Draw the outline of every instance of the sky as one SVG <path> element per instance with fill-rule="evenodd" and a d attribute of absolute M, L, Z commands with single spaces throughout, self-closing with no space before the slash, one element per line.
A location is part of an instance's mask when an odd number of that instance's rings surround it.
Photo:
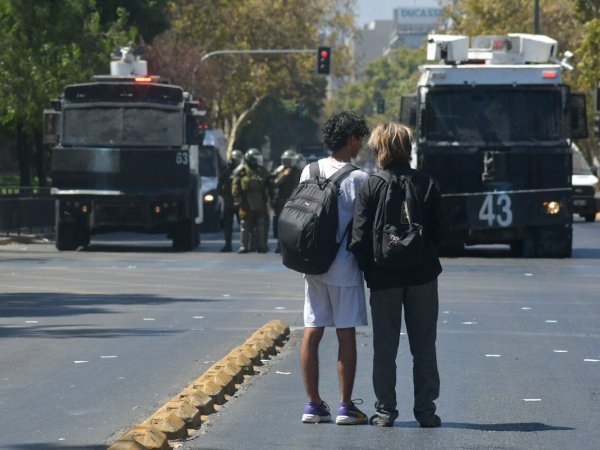
<path fill-rule="evenodd" d="M 393 20 L 393 10 L 402 5 L 417 7 L 427 4 L 427 6 L 437 5 L 437 0 L 356 0 L 357 11 L 358 15 L 356 24 L 360 29 L 366 24 L 374 20 Z"/>
<path fill-rule="evenodd" d="M 393 9 L 398 6 L 398 0 L 358 0 L 356 1 L 358 16 L 356 25 L 361 28 L 366 24 L 374 20 L 393 20 Z"/>

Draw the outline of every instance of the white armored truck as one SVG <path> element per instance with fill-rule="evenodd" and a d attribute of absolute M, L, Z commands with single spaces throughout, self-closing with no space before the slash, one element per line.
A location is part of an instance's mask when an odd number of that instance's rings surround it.
<path fill-rule="evenodd" d="M 66 86 L 59 100 L 53 101 L 53 110 L 45 112 L 46 142 L 52 143 L 52 191 L 56 201 L 56 247 L 60 250 L 73 250 L 89 244 L 92 235 L 112 231 L 130 231 L 167 234 L 175 250 L 190 251 L 199 244 L 199 228 L 203 218 L 200 177 L 198 167 L 198 147 L 204 142 L 205 112 L 183 89 L 157 77 L 147 75 L 146 63 L 129 48 L 123 48 L 118 59 L 111 62 L 111 75 L 94 76 L 91 82 Z"/>
<path fill-rule="evenodd" d="M 509 244 L 515 253 L 528 257 L 570 257 L 572 244 L 571 153 L 570 148 L 572 139 L 587 137 L 584 94 L 574 94 L 562 80 L 563 69 L 571 69 L 567 61 L 569 52 L 561 62 L 557 58 L 557 42 L 545 35 L 509 34 L 504 36 L 482 36 L 471 38 L 465 36 L 433 35 L 428 36 L 427 59 L 437 62 L 422 66 L 416 93 L 402 98 L 400 120 L 415 129 L 413 164 L 439 181 L 451 225 L 451 235 L 442 250 L 446 254 L 461 254 L 465 244 Z"/>

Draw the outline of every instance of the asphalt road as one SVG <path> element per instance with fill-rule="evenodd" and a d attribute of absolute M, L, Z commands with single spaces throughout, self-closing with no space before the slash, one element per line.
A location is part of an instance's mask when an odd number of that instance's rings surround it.
<path fill-rule="evenodd" d="M 438 404 L 444 427 L 432 431 L 417 428 L 410 411 L 410 360 L 406 340 L 402 339 L 399 361 L 399 419 L 395 428 L 312 426 L 299 423 L 304 399 L 298 363 L 298 345 L 302 320 L 302 277 L 284 268 L 275 254 L 221 254 L 219 235 L 204 235 L 202 247 L 193 253 L 172 253 L 168 241 L 132 235 L 106 236 L 85 251 L 59 254 L 51 244 L 10 244 L 0 249 L 0 448 L 18 450 L 101 449 L 148 416 L 268 320 L 280 319 L 297 328 L 283 351 L 256 376 L 182 448 L 187 449 L 288 448 L 568 448 L 597 449 L 600 438 L 600 279 L 600 223 L 575 223 L 574 258 L 563 260 L 512 259 L 505 249 L 471 249 L 465 258 L 443 259 L 444 271 L 440 279 L 441 302 L 438 346 L 442 391 Z M 370 414 L 374 400 L 370 384 L 371 330 L 367 326 L 359 331 L 360 354 L 355 396 L 364 399 L 364 410 Z M 323 394 L 331 405 L 336 405 L 335 344 L 333 333 L 327 333 L 321 354 Z"/>

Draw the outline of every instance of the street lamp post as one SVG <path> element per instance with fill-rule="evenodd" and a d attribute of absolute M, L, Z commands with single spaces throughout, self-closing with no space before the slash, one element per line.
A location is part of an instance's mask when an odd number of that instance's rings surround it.
<path fill-rule="evenodd" d="M 534 34 L 540 34 L 540 13 L 539 0 L 535 0 L 534 5 Z"/>
<path fill-rule="evenodd" d="M 192 88 L 191 91 L 193 95 L 195 92 L 195 86 L 196 72 L 201 63 L 209 58 L 213 56 L 219 55 L 234 54 L 278 54 L 301 53 L 314 53 L 316 49 L 257 49 L 255 50 L 219 50 L 208 53 L 202 56 L 200 60 L 193 69 L 192 76 L 191 84 Z"/>

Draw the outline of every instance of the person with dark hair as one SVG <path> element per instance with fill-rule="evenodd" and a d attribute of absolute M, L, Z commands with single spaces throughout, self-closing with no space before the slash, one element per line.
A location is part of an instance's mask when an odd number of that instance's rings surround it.
<path fill-rule="evenodd" d="M 403 307 L 410 349 L 413 359 L 414 404 L 413 413 L 421 427 L 436 427 L 442 425 L 434 401 L 438 398 L 440 385 L 436 354 L 436 344 L 438 309 L 438 290 L 437 279 L 442 270 L 437 252 L 437 244 L 443 242 L 448 231 L 448 222 L 443 208 L 439 184 L 428 175 L 410 168 L 412 136 L 410 128 L 397 123 L 381 123 L 374 129 L 368 143 L 384 172 L 372 175 L 361 187 L 356 200 L 351 244 L 350 249 L 357 259 L 370 291 L 370 302 L 372 318 L 374 354 L 372 379 L 376 398 L 376 414 L 369 419 L 372 425 L 385 427 L 392 426 L 398 415 L 396 397 L 396 358 L 399 345 L 401 321 Z M 420 252 L 418 260 L 402 261 L 403 266 L 391 266 L 375 261 L 374 245 L 375 229 L 378 238 L 380 230 L 378 226 L 383 211 L 406 211 L 405 222 L 411 224 L 411 216 L 416 212 L 420 212 L 424 250 Z M 393 199 L 400 204 L 386 205 L 390 198 L 387 194 L 391 183 L 396 183 L 401 179 L 405 190 L 403 196 Z M 408 203 L 415 206 L 412 213 L 408 208 Z M 390 252 L 391 243 L 385 248 Z"/>
<path fill-rule="evenodd" d="M 357 357 L 355 327 L 367 325 L 366 302 L 362 275 L 354 257 L 347 249 L 346 243 L 353 214 L 355 196 L 362 182 L 367 178 L 367 174 L 359 169 L 350 172 L 342 179 L 338 199 L 338 222 L 337 241 L 342 242 L 335 259 L 326 273 L 319 275 L 305 275 L 304 333 L 301 348 L 301 364 L 308 401 L 305 406 L 301 422 L 308 423 L 326 422 L 332 420 L 329 408 L 319 394 L 319 365 L 318 348 L 326 327 L 335 327 L 339 345 L 337 366 L 340 386 L 340 399 L 336 420 L 337 424 L 353 425 L 367 423 L 367 416 L 357 408 L 351 397 L 353 389 Z M 328 178 L 356 157 L 362 145 L 362 139 L 369 131 L 364 117 L 351 112 L 342 112 L 329 117 L 322 129 L 326 146 L 331 150 L 332 155 L 317 161 L 320 177 Z M 310 165 L 306 165 L 299 180 L 307 180 L 310 175 Z"/>

